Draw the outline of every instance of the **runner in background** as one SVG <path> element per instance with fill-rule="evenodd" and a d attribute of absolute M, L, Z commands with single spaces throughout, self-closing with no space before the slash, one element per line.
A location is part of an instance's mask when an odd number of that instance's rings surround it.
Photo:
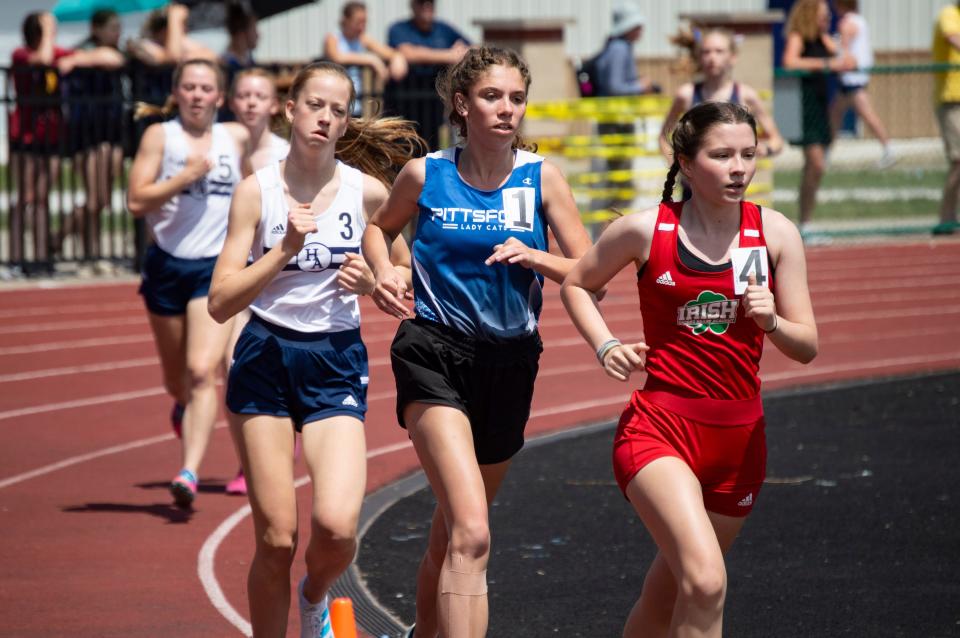
<path fill-rule="evenodd" d="M 237 344 L 226 397 L 232 431 L 239 444 L 253 514 L 256 548 L 246 585 L 254 636 L 285 636 L 290 602 L 290 570 L 297 543 L 297 506 L 293 472 L 295 432 L 301 431 L 304 457 L 311 477 L 312 514 L 310 540 L 305 553 L 307 573 L 297 589 L 301 615 L 301 637 L 332 638 L 326 592 L 353 559 L 357 548 L 357 527 L 366 481 L 364 421 L 368 378 L 367 352 L 360 336 L 359 295 L 373 291 L 373 277 L 358 253 L 367 216 L 384 202 L 394 169 L 416 153 L 419 140 L 410 122 L 395 119 L 367 120 L 350 118 L 355 89 L 344 67 L 323 61 L 304 68 L 295 76 L 284 111 L 291 124 L 291 146 L 286 161 L 269 163 L 241 183 L 232 204 L 227 238 L 215 269 L 209 302 L 211 314 L 225 324 L 249 306 L 253 314 Z M 393 257 L 409 278 L 409 252 L 401 238 L 394 243 Z"/>
<path fill-rule="evenodd" d="M 680 86 L 676 93 L 661 130 L 659 141 L 661 150 L 668 163 L 672 164 L 672 149 L 668 135 L 675 127 L 680 117 L 692 107 L 707 101 L 730 102 L 743 105 L 751 111 L 763 131 L 765 139 L 760 142 L 757 149 L 759 158 L 777 155 L 783 149 L 783 140 L 777 127 L 755 89 L 748 85 L 733 79 L 733 71 L 737 61 L 736 38 L 730 30 L 713 28 L 702 32 L 690 39 L 691 56 L 697 61 L 697 69 L 702 76 L 700 82 L 687 82 Z"/>
<path fill-rule="evenodd" d="M 274 76 L 259 67 L 238 71 L 234 78 L 229 95 L 230 110 L 238 122 L 246 128 L 250 137 L 250 168 L 255 171 L 285 159 L 289 151 L 289 142 L 272 131 L 281 124 L 276 120 L 280 110 Z M 235 316 L 231 336 L 225 351 L 224 368 L 229 370 L 237 341 L 250 316 L 249 310 L 244 310 Z M 243 495 L 248 492 L 242 467 L 234 478 L 226 484 L 225 490 L 227 494 Z"/>
<path fill-rule="evenodd" d="M 196 497 L 199 467 L 209 442 L 219 406 L 216 385 L 217 371 L 221 367 L 232 324 L 217 324 L 207 312 L 206 298 L 216 257 L 221 251 L 225 237 L 230 200 L 249 160 L 249 134 L 239 123 L 215 124 L 215 114 L 224 97 L 223 77 L 219 66 L 208 60 L 197 59 L 178 64 L 173 74 L 174 90 L 164 107 L 139 104 L 137 116 L 167 116 L 177 112 L 177 118 L 150 126 L 144 133 L 130 172 L 127 205 L 133 217 L 145 217 L 154 241 L 144 256 L 141 288 L 163 371 L 164 386 L 182 409 L 182 466 L 169 487 L 177 505 L 189 508 Z"/>
<path fill-rule="evenodd" d="M 464 144 L 408 162 L 398 176 L 388 201 L 373 217 L 364 235 L 363 252 L 376 275 L 375 303 L 387 313 L 404 319 L 412 315 L 403 302 L 409 286 L 388 258 L 388 246 L 419 213 L 413 248 L 415 317 L 401 323 L 391 349 L 399 423 L 406 428 L 439 503 L 433 515 L 429 544 L 417 575 L 416 624 L 408 635 L 455 638 L 485 635 L 488 621 L 486 568 L 490 550 L 488 507 L 504 478 L 513 456 L 522 448 L 542 346 L 537 328 L 545 276 L 559 283 L 590 243 L 570 190 L 560 171 L 526 144 L 518 133 L 526 110 L 530 73 L 525 63 L 513 51 L 485 46 L 472 48 L 437 81 L 437 89 Z M 548 228 L 557 240 L 564 256 L 548 252 Z"/>
<path fill-rule="evenodd" d="M 806 364 L 817 354 L 817 331 L 808 290 L 802 240 L 795 226 L 782 215 L 742 200 L 756 169 L 757 139 L 755 118 L 743 107 L 732 103 L 708 102 L 692 108 L 681 118 L 672 139 L 674 157 L 659 206 L 615 221 L 565 279 L 560 295 L 575 325 L 594 351 L 605 374 L 622 382 L 645 367 L 648 377 L 642 390 L 635 391 L 619 422 L 614 441 L 613 465 L 619 485 L 659 548 L 622 636 L 721 636 L 727 581 L 724 557 L 755 504 L 765 476 L 766 450 L 758 370 L 765 336 L 788 358 Z M 596 292 L 631 263 L 636 267 L 645 342 L 621 343 L 608 328 L 597 304 Z M 670 198 L 679 172 L 690 182 L 692 198 L 675 204 Z"/>

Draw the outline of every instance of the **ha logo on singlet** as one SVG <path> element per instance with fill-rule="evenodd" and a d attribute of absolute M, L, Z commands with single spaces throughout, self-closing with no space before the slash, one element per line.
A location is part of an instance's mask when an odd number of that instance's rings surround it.
<path fill-rule="evenodd" d="M 719 335 L 724 334 L 730 325 L 736 321 L 737 312 L 739 301 L 735 299 L 727 299 L 724 295 L 710 291 L 702 291 L 695 300 L 688 301 L 685 305 L 677 308 L 677 325 L 691 327 L 694 335 L 699 335 L 709 331 Z"/>

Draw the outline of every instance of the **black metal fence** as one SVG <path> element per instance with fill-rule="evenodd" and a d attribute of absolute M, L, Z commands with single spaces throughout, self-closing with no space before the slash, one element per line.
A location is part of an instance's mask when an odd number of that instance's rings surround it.
<path fill-rule="evenodd" d="M 0 277 L 51 273 L 67 264 L 109 269 L 118 267 L 137 268 L 146 237 L 142 222 L 131 217 L 124 207 L 129 167 L 144 129 L 157 119 L 133 120 L 134 105 L 139 101 L 162 105 L 171 91 L 172 68 L 131 64 L 121 70 L 77 69 L 64 76 L 51 67 L 0 67 L 3 78 L 2 104 L 6 117 L 5 154 L 0 147 Z M 430 78 L 389 88 L 383 93 L 361 96 L 365 111 L 401 115 L 415 121 L 434 149 L 439 144 L 443 113 Z M 272 66 L 282 91 L 299 65 Z"/>

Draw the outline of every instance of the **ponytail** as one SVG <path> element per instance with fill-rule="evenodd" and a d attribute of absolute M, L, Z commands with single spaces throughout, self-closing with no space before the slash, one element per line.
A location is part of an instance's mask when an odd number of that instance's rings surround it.
<path fill-rule="evenodd" d="M 674 159 L 673 163 L 670 168 L 667 175 L 662 193 L 661 200 L 662 203 L 669 203 L 673 201 L 673 193 L 677 175 L 680 169 L 680 165 L 678 160 Z"/>
<path fill-rule="evenodd" d="M 428 150 L 428 143 L 417 133 L 414 122 L 396 117 L 349 118 L 346 133 L 337 141 L 336 156 L 342 161 L 381 181 L 390 188 L 400 168 L 410 159 L 421 156 Z"/>
<path fill-rule="evenodd" d="M 169 95 L 163 105 L 159 106 L 151 103 L 139 101 L 136 102 L 133 117 L 135 121 L 150 117 L 161 117 L 168 120 L 177 110 L 177 104 L 174 95 Z"/>

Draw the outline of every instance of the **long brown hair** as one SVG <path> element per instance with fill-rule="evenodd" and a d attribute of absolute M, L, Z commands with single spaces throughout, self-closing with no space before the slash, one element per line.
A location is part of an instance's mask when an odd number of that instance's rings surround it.
<path fill-rule="evenodd" d="M 179 63 L 173 71 L 172 85 L 175 91 L 179 84 L 184 71 L 189 66 L 203 66 L 210 69 L 214 72 L 219 91 L 223 93 L 225 89 L 225 79 L 222 69 L 216 64 L 209 60 L 200 58 L 195 58 Z M 171 93 L 161 107 L 147 102 L 136 102 L 134 112 L 134 119 L 137 120 L 145 118 L 159 116 L 168 119 L 177 109 L 176 97 Z"/>
<path fill-rule="evenodd" d="M 818 23 L 817 14 L 820 7 L 827 0 L 798 0 L 791 9 L 788 17 L 785 30 L 788 33 L 797 32 L 804 41 L 814 40 L 820 36 L 820 28 Z"/>
<path fill-rule="evenodd" d="M 466 97 L 481 75 L 494 65 L 517 68 L 528 92 L 531 81 L 531 76 L 528 66 L 517 53 L 509 49 L 492 46 L 480 46 L 469 49 L 460 61 L 439 75 L 436 82 L 436 89 L 449 113 L 448 117 L 450 124 L 457 129 L 461 138 L 467 139 L 466 121 L 455 108 L 455 95 L 458 93 Z M 535 152 L 537 148 L 536 144 L 526 142 L 517 132 L 512 148 Z"/>
<path fill-rule="evenodd" d="M 348 116 L 346 133 L 336 142 L 336 158 L 374 177 L 389 187 L 406 161 L 422 155 L 428 147 L 426 141 L 418 135 L 414 122 L 397 117 L 366 117 L 356 118 Z M 295 102 L 306 82 L 314 76 L 327 73 L 342 77 L 349 87 L 350 99 L 347 106 L 348 112 L 356 99 L 355 87 L 345 68 L 333 62 L 322 61 L 312 63 L 302 68 L 295 77 L 289 89 L 288 99 Z"/>
<path fill-rule="evenodd" d="M 661 202 L 671 202 L 677 175 L 680 170 L 680 156 L 692 159 L 699 151 L 706 136 L 713 127 L 720 124 L 748 124 L 753 131 L 755 140 L 757 135 L 756 121 L 751 113 L 741 105 L 727 102 L 705 102 L 693 107 L 681 117 L 673 132 L 671 143 L 674 159 L 666 177 Z"/>

